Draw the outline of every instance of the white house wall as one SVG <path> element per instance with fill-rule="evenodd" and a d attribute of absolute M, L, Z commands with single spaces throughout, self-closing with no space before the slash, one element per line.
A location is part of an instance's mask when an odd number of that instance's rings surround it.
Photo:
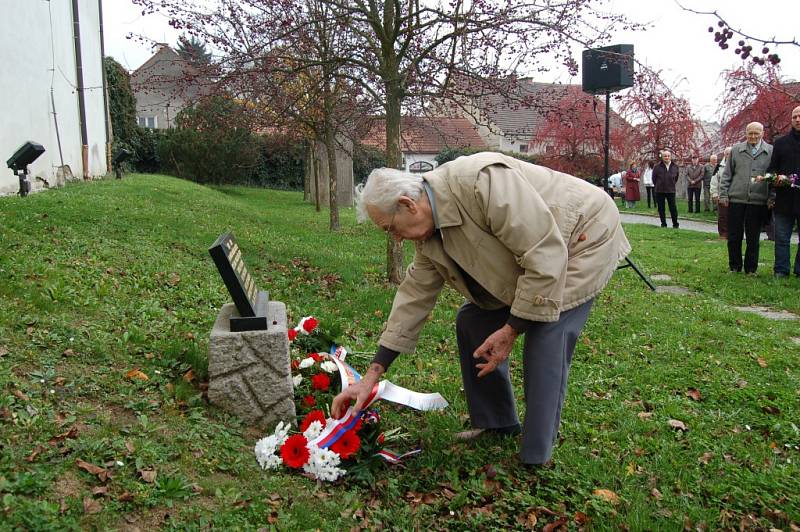
<path fill-rule="evenodd" d="M 4 64 L 0 72 L 0 107 L 3 124 L 0 135 L 0 194 L 17 193 L 18 179 L 4 162 L 26 141 L 34 141 L 44 145 L 45 153 L 29 166 L 30 176 L 34 189 L 55 185 L 57 172 L 61 164 L 51 101 L 52 86 L 64 161 L 76 179 L 83 176 L 80 121 L 77 87 L 71 0 L 2 0 L 2 19 L 0 23 L 0 47 L 3 51 Z M 79 11 L 89 158 L 88 173 L 93 177 L 107 174 L 105 151 L 106 140 L 98 4 L 98 0 L 78 0 Z"/>

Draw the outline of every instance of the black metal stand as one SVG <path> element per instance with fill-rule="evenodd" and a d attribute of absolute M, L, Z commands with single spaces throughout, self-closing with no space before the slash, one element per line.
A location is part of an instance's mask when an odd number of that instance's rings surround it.
<path fill-rule="evenodd" d="M 630 267 L 635 271 L 645 284 L 653 291 L 657 290 L 650 280 L 639 268 L 630 258 L 626 257 L 626 264 L 618 266 L 617 270 L 618 270 Z"/>

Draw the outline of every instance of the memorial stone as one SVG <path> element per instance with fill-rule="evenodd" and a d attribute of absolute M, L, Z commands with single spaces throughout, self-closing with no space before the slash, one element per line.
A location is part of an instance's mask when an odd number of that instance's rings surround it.
<path fill-rule="evenodd" d="M 209 251 L 234 302 L 223 306 L 212 329 L 209 345 L 209 401 L 234 414 L 249 424 L 266 428 L 280 420 L 294 422 L 296 413 L 294 406 L 287 331 L 286 307 L 283 303 L 269 300 L 267 293 L 259 290 L 246 268 L 241 251 L 232 234 L 226 233 L 219 237 Z"/>

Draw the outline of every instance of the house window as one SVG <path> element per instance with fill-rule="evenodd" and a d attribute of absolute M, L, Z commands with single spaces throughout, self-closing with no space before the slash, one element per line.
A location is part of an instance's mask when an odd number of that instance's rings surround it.
<path fill-rule="evenodd" d="M 551 145 L 547 145 L 545 149 L 545 153 L 548 155 L 550 155 L 555 154 L 556 151 L 555 146 Z"/>
<path fill-rule="evenodd" d="M 526 144 L 520 144 L 519 147 L 519 151 L 522 153 L 527 153 L 528 151 L 528 145 Z"/>
<path fill-rule="evenodd" d="M 138 116 L 137 119 L 138 126 L 146 128 L 153 129 L 157 128 L 157 116 Z"/>
<path fill-rule="evenodd" d="M 413 173 L 422 173 L 430 171 L 434 169 L 433 165 L 429 162 L 425 161 L 418 161 L 411 164 L 408 170 Z"/>

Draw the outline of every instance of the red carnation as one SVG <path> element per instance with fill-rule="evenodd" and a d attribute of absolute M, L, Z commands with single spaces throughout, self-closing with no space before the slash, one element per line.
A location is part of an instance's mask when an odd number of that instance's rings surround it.
<path fill-rule="evenodd" d="M 312 387 L 314 389 L 319 390 L 324 392 L 328 391 L 330 384 L 330 379 L 325 373 L 319 373 L 311 377 Z"/>
<path fill-rule="evenodd" d="M 305 432 L 311 424 L 315 421 L 319 421 L 324 429 L 326 425 L 326 418 L 324 412 L 321 410 L 313 410 L 306 415 L 302 422 L 300 429 L 301 432 Z"/>
<path fill-rule="evenodd" d="M 340 455 L 343 460 L 348 459 L 356 453 L 360 448 L 361 441 L 357 434 L 352 429 L 343 435 L 340 439 L 331 446 L 331 450 Z"/>
<path fill-rule="evenodd" d="M 298 333 L 295 329 L 289 329 L 287 335 L 288 333 L 288 337 L 289 341 L 294 341 Z"/>
<path fill-rule="evenodd" d="M 381 445 L 383 444 L 385 440 L 385 436 L 384 433 L 381 433 L 378 437 L 377 442 Z"/>
<path fill-rule="evenodd" d="M 308 395 L 303 398 L 303 404 L 308 407 L 314 407 L 316 403 L 315 399 L 312 395 Z"/>
<path fill-rule="evenodd" d="M 295 370 L 299 369 L 299 362 L 301 362 L 297 359 L 292 359 L 291 364 L 291 369 Z"/>
<path fill-rule="evenodd" d="M 324 359 L 317 353 L 310 353 L 306 356 L 309 357 L 310 357 L 316 362 L 320 362 Z"/>
<path fill-rule="evenodd" d="M 304 330 L 308 333 L 310 333 L 317 327 L 318 323 L 319 323 L 317 319 L 313 317 L 309 317 L 303 322 L 302 326 Z"/>
<path fill-rule="evenodd" d="M 300 468 L 309 460 L 309 452 L 307 448 L 307 441 L 305 437 L 299 434 L 290 436 L 280 448 L 281 457 L 285 465 L 291 468 Z"/>

